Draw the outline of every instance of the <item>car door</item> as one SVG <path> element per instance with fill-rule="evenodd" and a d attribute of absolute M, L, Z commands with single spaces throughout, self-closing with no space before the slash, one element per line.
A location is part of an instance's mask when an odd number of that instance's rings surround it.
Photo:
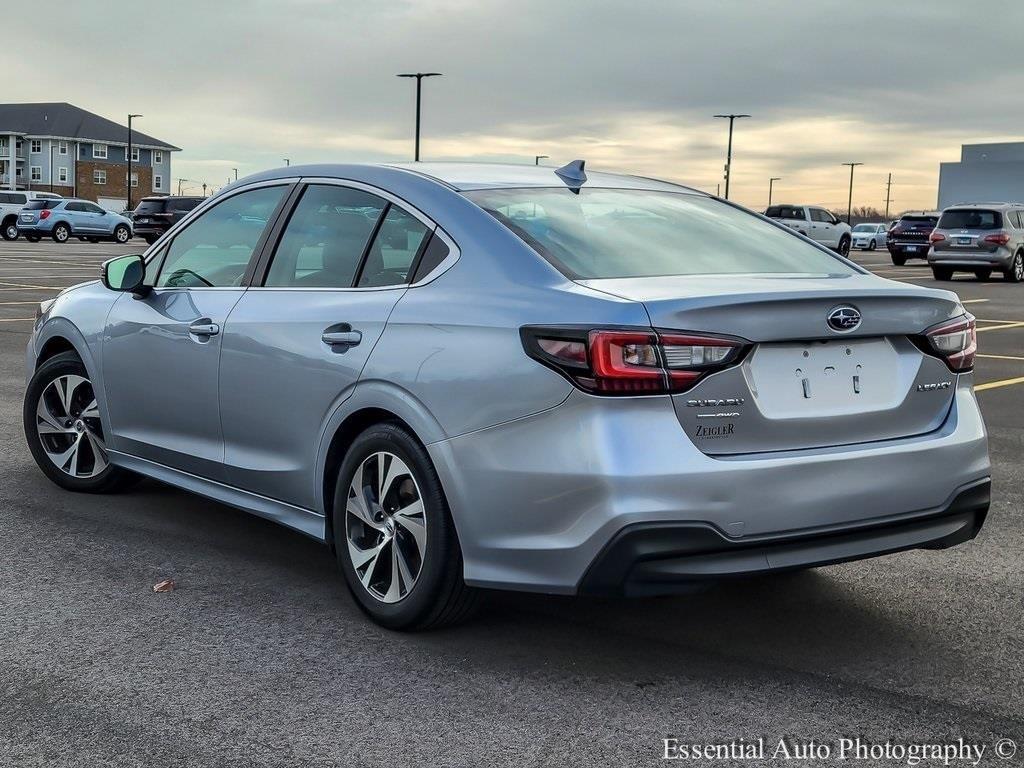
<path fill-rule="evenodd" d="M 113 227 L 113 217 L 105 210 L 97 205 L 87 202 L 81 202 L 78 215 L 83 223 L 80 230 L 92 234 L 111 234 Z"/>
<path fill-rule="evenodd" d="M 819 208 L 810 208 L 809 211 L 812 222 L 812 239 L 824 245 L 833 247 L 838 245 L 838 238 L 837 229 L 834 225 L 834 219 L 829 212 Z"/>
<path fill-rule="evenodd" d="M 220 398 L 228 481 L 233 485 L 307 509 L 316 509 L 315 477 L 317 457 L 324 425 L 354 386 L 397 301 L 404 293 L 415 262 L 435 226 L 427 218 L 406 208 L 382 191 L 326 181 L 310 183 L 302 192 L 272 252 L 268 247 L 261 285 L 250 288 L 231 312 L 225 331 L 221 361 Z"/>
<path fill-rule="evenodd" d="M 183 229 L 147 264 L 147 283 L 153 283 L 152 291 L 144 297 L 122 294 L 109 313 L 103 341 L 102 362 L 111 429 L 112 449 L 214 480 L 224 481 L 223 445 L 218 394 L 219 365 L 223 327 L 232 308 L 242 296 L 257 254 L 291 187 L 281 182 L 245 188 L 224 198 Z"/>

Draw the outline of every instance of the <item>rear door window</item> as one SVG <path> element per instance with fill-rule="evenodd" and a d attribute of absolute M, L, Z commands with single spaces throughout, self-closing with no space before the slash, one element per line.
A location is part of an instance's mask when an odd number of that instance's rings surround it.
<path fill-rule="evenodd" d="M 947 210 L 941 216 L 939 223 L 939 229 L 958 229 L 991 230 L 1000 229 L 1003 225 L 1002 216 L 998 211 L 977 209 L 961 209 L 957 210 Z"/>
<path fill-rule="evenodd" d="M 767 209 L 766 215 L 770 218 L 783 219 L 790 219 L 805 220 L 805 215 L 803 207 L 783 206 L 772 206 Z"/>
<path fill-rule="evenodd" d="M 429 233 L 428 229 L 419 219 L 397 206 L 391 205 L 369 250 L 357 283 L 358 287 L 376 287 L 400 285 L 409 282 L 411 267 Z"/>
<path fill-rule="evenodd" d="M 353 286 L 359 266 L 368 245 L 388 204 L 384 199 L 365 191 L 336 185 L 313 185 L 307 187 L 290 218 L 274 254 L 264 287 L 349 288 Z"/>

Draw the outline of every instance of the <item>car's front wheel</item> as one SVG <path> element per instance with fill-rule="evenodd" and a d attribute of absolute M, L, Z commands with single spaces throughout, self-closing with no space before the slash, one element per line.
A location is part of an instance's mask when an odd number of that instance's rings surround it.
<path fill-rule="evenodd" d="M 891 260 L 893 265 L 901 267 L 905 265 L 907 260 L 906 257 L 895 255 L 897 254 L 891 254 Z"/>
<path fill-rule="evenodd" d="M 19 233 L 16 220 L 12 218 L 3 224 L 2 231 L 2 236 L 4 240 L 11 241 L 17 240 Z"/>
<path fill-rule="evenodd" d="M 851 243 L 850 238 L 846 236 L 844 236 L 839 240 L 838 251 L 839 254 L 845 257 L 849 257 Z"/>
<path fill-rule="evenodd" d="M 1004 274 L 1006 279 L 1011 282 L 1018 283 L 1024 281 L 1024 252 L 1018 252 L 1015 256 L 1009 267 Z"/>
<path fill-rule="evenodd" d="M 148 245 L 153 245 L 159 238 L 158 236 L 154 235 L 146 235 L 144 239 Z"/>
<path fill-rule="evenodd" d="M 872 251 L 876 250 L 877 246 L 877 242 L 875 240 L 871 240 L 869 244 L 868 251 Z"/>
<path fill-rule="evenodd" d="M 41 237 L 37 235 L 26 235 L 26 240 L 33 243 L 41 241 Z"/>
<path fill-rule="evenodd" d="M 127 243 L 131 236 L 131 232 L 128 226 L 122 224 L 114 228 L 114 238 L 117 243 Z"/>
<path fill-rule="evenodd" d="M 106 446 L 107 432 L 102 422 L 95 392 L 84 365 L 74 352 L 66 352 L 52 358 L 41 365 L 34 374 L 26 391 L 23 409 L 24 432 L 31 452 L 38 466 L 51 481 L 68 490 L 84 492 L 109 492 L 120 489 L 136 479 L 134 474 L 110 464 Z"/>
<path fill-rule="evenodd" d="M 355 439 L 338 472 L 332 515 L 333 535 L 338 561 L 351 592 L 362 609 L 376 622 L 391 629 L 428 629 L 455 623 L 467 617 L 478 602 L 478 592 L 465 584 L 460 546 L 440 481 L 428 455 L 420 443 L 399 424 L 383 423 L 370 427 Z"/>
<path fill-rule="evenodd" d="M 59 223 L 53 228 L 52 235 L 53 240 L 59 243 L 65 243 L 69 239 L 71 232 L 67 224 Z"/>

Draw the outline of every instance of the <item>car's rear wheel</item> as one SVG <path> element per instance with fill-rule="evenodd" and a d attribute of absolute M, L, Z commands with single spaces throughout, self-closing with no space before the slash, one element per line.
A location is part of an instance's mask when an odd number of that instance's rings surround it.
<path fill-rule="evenodd" d="M 26 235 L 26 240 L 33 243 L 41 241 L 41 237 L 37 235 Z"/>
<path fill-rule="evenodd" d="M 952 269 L 943 267 L 932 267 L 934 279 L 938 281 L 951 281 L 953 272 Z"/>
<path fill-rule="evenodd" d="M 333 535 L 338 561 L 352 594 L 362 609 L 376 622 L 391 629 L 427 629 L 455 623 L 467 617 L 479 600 L 478 591 L 468 587 L 463 580 L 463 564 L 459 542 L 439 478 L 423 446 L 402 427 L 391 422 L 372 426 L 357 437 L 348 452 L 338 473 L 332 515 Z"/>
<path fill-rule="evenodd" d="M 147 235 L 144 239 L 148 245 L 152 245 L 158 240 L 158 236 L 151 235 Z"/>
<path fill-rule="evenodd" d="M 976 279 L 980 281 L 986 281 L 990 278 L 992 270 L 990 269 L 975 269 L 974 272 Z"/>
<path fill-rule="evenodd" d="M 895 255 L 897 254 L 891 254 L 891 260 L 894 265 L 899 267 L 905 266 L 907 260 L 906 257 Z"/>
<path fill-rule="evenodd" d="M 1024 252 L 1018 252 L 1015 256 L 1009 268 L 1004 273 L 1005 279 L 1011 282 L 1018 283 L 1024 281 Z"/>
<path fill-rule="evenodd" d="M 59 223 L 53 228 L 52 235 L 53 240 L 59 243 L 66 243 L 71 234 L 69 226 L 63 223 Z"/>
<path fill-rule="evenodd" d="M 134 474 L 110 464 L 106 446 L 106 430 L 102 422 L 95 392 L 84 365 L 74 352 L 66 352 L 52 358 L 41 365 L 33 376 L 26 391 L 23 410 L 24 431 L 31 452 L 38 466 L 49 479 L 65 489 L 82 492 L 110 492 L 124 487 L 138 478 Z"/>
<path fill-rule="evenodd" d="M 3 239 L 9 241 L 13 241 L 17 239 L 19 235 L 16 219 L 12 217 L 3 223 L 2 234 Z"/>
<path fill-rule="evenodd" d="M 128 226 L 122 224 L 115 227 L 114 232 L 114 237 L 115 241 L 122 244 L 127 243 L 131 236 L 131 232 Z"/>
<path fill-rule="evenodd" d="M 844 236 L 839 240 L 838 251 L 839 254 L 845 257 L 849 257 L 851 243 L 850 238 L 846 236 Z"/>

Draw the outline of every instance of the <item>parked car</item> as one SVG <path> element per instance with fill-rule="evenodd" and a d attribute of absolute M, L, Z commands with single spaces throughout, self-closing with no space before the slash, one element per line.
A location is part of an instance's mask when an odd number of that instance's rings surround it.
<path fill-rule="evenodd" d="M 437 626 L 466 616 L 483 587 L 565 594 L 664 594 L 708 578 L 817 566 L 917 548 L 942 549 L 974 538 L 989 508 L 990 469 L 985 428 L 972 390 L 976 324 L 953 293 L 885 280 L 761 216 L 674 183 L 586 171 L 580 160 L 564 168 L 466 164 L 291 167 L 257 174 L 221 193 L 146 252 L 107 260 L 101 276 L 42 303 L 28 343 L 23 426 L 41 472 L 64 489 L 102 493 L 123 487 L 141 473 L 287 525 L 331 546 L 355 600 L 375 620 L 394 629 Z"/>
<path fill-rule="evenodd" d="M 887 242 L 887 228 L 885 224 L 881 223 L 861 223 L 854 226 L 852 230 L 852 246 L 857 249 L 874 251 L 876 248 L 885 246 Z"/>
<path fill-rule="evenodd" d="M 824 208 L 812 206 L 794 205 L 769 206 L 764 215 L 779 221 L 815 241 L 845 256 L 849 253 L 852 239 L 850 227 Z"/>
<path fill-rule="evenodd" d="M 151 245 L 165 232 L 206 199 L 202 197 L 182 196 L 155 196 L 142 199 L 131 215 L 135 235 L 144 238 L 147 243 Z"/>
<path fill-rule="evenodd" d="M 112 240 L 119 243 L 126 243 L 132 236 L 131 222 L 126 218 L 106 210 L 87 200 L 71 199 L 55 200 L 36 200 L 28 204 L 18 216 L 18 229 L 23 232 L 28 240 L 37 241 L 48 234 L 58 243 L 66 242 L 72 236 L 92 242 L 103 240 Z"/>
<path fill-rule="evenodd" d="M 982 203 L 956 205 L 943 210 L 936 227 L 930 236 L 931 248 L 927 258 L 936 280 L 948 281 L 956 271 L 972 271 L 979 280 L 987 280 L 994 270 L 1002 273 L 1005 279 L 1011 282 L 1024 282 L 1024 204 Z"/>
<path fill-rule="evenodd" d="M 0 233 L 4 240 L 13 241 L 19 237 L 18 216 L 22 208 L 32 200 L 60 200 L 62 196 L 55 193 L 35 191 L 8 191 L 0 190 Z"/>
<path fill-rule="evenodd" d="M 887 247 L 890 253 L 892 263 L 897 266 L 904 266 L 907 260 L 913 258 L 927 259 L 929 249 L 929 238 L 938 220 L 940 213 L 935 211 L 915 211 L 902 214 L 889 230 L 887 238 Z"/>

